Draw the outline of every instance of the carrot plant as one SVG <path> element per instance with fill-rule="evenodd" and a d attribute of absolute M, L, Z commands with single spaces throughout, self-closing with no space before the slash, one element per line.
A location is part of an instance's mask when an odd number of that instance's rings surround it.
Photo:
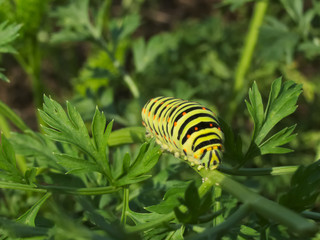
<path fill-rule="evenodd" d="M 295 136 L 293 132 L 295 125 L 286 127 L 275 132 L 274 128 L 278 122 L 294 112 L 302 87 L 290 81 L 284 82 L 279 78 L 273 82 L 266 107 L 255 82 L 250 90 L 247 107 L 254 125 L 250 144 L 246 147 L 242 146 L 241 136 L 237 137 L 228 124 L 221 119 L 223 130 L 225 134 L 225 150 L 223 164 L 216 170 L 196 170 L 181 161 L 176 160 L 171 154 L 163 153 L 153 139 L 146 141 L 143 127 L 133 127 L 112 131 L 113 122 L 108 123 L 104 114 L 97 107 L 93 117 L 90 130 L 86 127 L 80 115 L 71 103 L 66 102 L 66 110 L 50 97 L 44 96 L 44 104 L 39 113 L 44 123 L 42 127 L 44 133 L 37 133 L 25 127 L 17 116 L 10 111 L 3 112 L 5 117 L 22 130 L 22 133 L 11 133 L 10 139 L 1 135 L 0 168 L 0 188 L 5 189 L 1 205 L 9 207 L 12 197 L 10 193 L 19 192 L 20 200 L 27 199 L 28 208 L 16 215 L 3 216 L 0 220 L 1 239 L 37 237 L 39 239 L 57 238 L 82 239 L 219 239 L 223 236 L 232 239 L 240 238 L 251 239 L 256 237 L 274 239 L 308 238 L 315 235 L 319 229 L 315 223 L 320 217 L 319 213 L 308 211 L 319 194 L 319 161 L 307 166 L 286 166 L 267 168 L 247 168 L 243 166 L 257 157 L 269 154 L 282 154 L 293 151 L 284 145 L 290 142 Z M 252 176 L 268 175 L 272 179 L 282 174 L 293 174 L 291 186 L 275 201 L 266 198 L 246 185 L 245 180 Z M 25 157 L 28 169 L 21 171 L 16 162 L 16 155 Z M 237 180 L 236 176 L 246 177 Z"/>

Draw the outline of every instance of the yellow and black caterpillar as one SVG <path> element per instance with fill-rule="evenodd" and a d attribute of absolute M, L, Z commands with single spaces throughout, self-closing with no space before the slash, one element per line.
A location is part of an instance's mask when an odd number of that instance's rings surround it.
<path fill-rule="evenodd" d="M 203 168 L 210 169 L 215 169 L 221 163 L 222 153 L 222 147 L 224 135 L 219 126 L 218 120 L 212 111 L 198 103 L 170 97 L 157 97 L 148 101 L 142 109 L 142 123 L 146 128 L 148 135 L 156 138 L 156 142 L 165 150 L 172 152 L 177 157 L 184 155 L 185 160 L 190 161 L 192 165 L 198 165 L 199 170 Z"/>

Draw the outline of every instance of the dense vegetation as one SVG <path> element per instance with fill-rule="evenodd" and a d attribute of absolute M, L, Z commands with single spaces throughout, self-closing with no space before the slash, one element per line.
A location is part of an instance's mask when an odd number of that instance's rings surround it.
<path fill-rule="evenodd" d="M 142 0 L 136 1 L 87 0 L 77 1 L 46 0 L 1 0 L 0 5 L 0 132 L 0 239 L 253 239 L 319 239 L 320 145 L 319 129 L 320 85 L 320 4 L 317 0 L 254 1 L 250 0 L 199 1 L 195 0 L 175 1 Z M 225 136 L 223 163 L 217 170 L 199 170 L 187 162 L 161 150 L 154 140 L 145 138 L 145 130 L 141 123 L 141 110 L 147 99 L 161 95 L 197 101 L 216 112 Z"/>

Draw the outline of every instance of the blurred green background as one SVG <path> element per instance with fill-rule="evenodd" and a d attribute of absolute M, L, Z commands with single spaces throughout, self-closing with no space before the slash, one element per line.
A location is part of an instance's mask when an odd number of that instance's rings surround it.
<path fill-rule="evenodd" d="M 68 100 L 75 105 L 85 121 L 89 123 L 93 117 L 96 105 L 104 112 L 108 120 L 115 120 L 114 129 L 141 125 L 140 110 L 149 98 L 162 95 L 197 101 L 211 108 L 230 124 L 235 132 L 244 136 L 244 146 L 250 143 L 250 133 L 253 128 L 244 100 L 252 83 L 256 81 L 265 103 L 272 81 L 281 76 L 286 80 L 290 80 L 303 85 L 303 93 L 298 102 L 299 107 L 296 112 L 280 123 L 276 130 L 297 123 L 296 131 L 299 136 L 290 144 L 294 152 L 286 155 L 273 155 L 257 158 L 246 167 L 265 167 L 308 164 L 320 158 L 320 2 L 315 0 L 264 0 L 260 1 L 244 0 L 130 0 L 116 1 L 90 0 L 76 1 L 54 0 L 0 0 L 0 58 L 1 73 L 8 78 L 10 82 L 0 81 L 0 99 L 20 115 L 31 129 L 38 130 L 41 122 L 37 114 L 37 109 L 42 107 L 43 93 L 62 103 Z M 276 177 L 270 184 L 269 177 L 258 177 L 261 185 L 257 186 L 255 178 L 247 179 L 247 184 L 262 189 L 265 196 L 275 199 L 279 191 L 288 186 L 290 177 Z M 15 130 L 13 126 L 0 119 L 0 129 L 4 131 Z M 5 36 L 12 36 L 12 42 Z M 319 201 L 315 207 L 320 208 Z"/>

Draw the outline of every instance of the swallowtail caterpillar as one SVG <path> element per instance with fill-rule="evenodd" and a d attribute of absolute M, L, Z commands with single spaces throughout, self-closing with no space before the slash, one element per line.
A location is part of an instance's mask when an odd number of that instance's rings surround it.
<path fill-rule="evenodd" d="M 212 170 L 216 168 L 221 163 L 222 155 L 222 149 L 224 136 L 219 126 L 218 120 L 212 111 L 196 102 L 188 101 L 171 97 L 156 97 L 148 101 L 142 109 L 142 123 L 146 128 L 147 136 L 156 137 L 156 142 L 160 145 L 162 149 L 173 153 L 177 157 L 184 156 L 184 159 L 190 161 L 193 166 L 198 164 L 198 170 L 204 168 Z"/>

